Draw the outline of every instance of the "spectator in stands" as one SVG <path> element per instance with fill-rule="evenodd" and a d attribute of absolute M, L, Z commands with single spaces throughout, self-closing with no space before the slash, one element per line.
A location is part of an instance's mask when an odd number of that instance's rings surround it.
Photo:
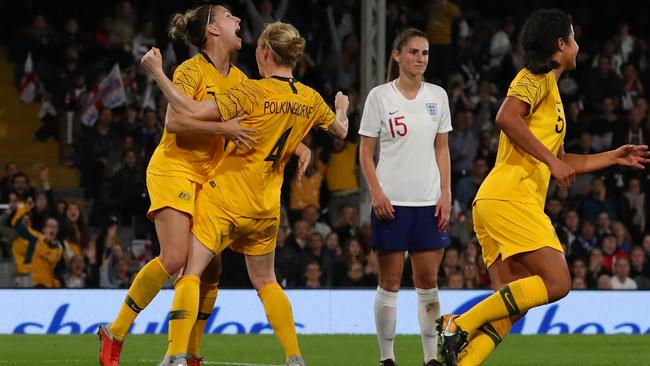
<path fill-rule="evenodd" d="M 466 261 L 463 266 L 463 278 L 464 288 L 469 289 L 475 289 L 481 287 L 477 266 L 475 262 L 470 262 Z"/>
<path fill-rule="evenodd" d="M 28 176 L 22 172 L 18 172 L 12 176 L 12 192 L 16 195 L 18 200 L 24 202 L 29 202 L 33 203 L 35 200 L 35 190 L 30 184 Z"/>
<path fill-rule="evenodd" d="M 571 243 L 569 252 L 572 259 L 588 259 L 592 250 L 596 247 L 598 243 L 598 239 L 595 234 L 595 228 L 593 222 L 589 220 L 582 221 L 581 229 L 580 233 L 575 240 Z"/>
<path fill-rule="evenodd" d="M 66 249 L 66 259 L 68 260 L 74 256 L 83 256 L 89 244 L 90 238 L 89 228 L 88 228 L 84 217 L 82 216 L 80 208 L 76 203 L 71 202 L 66 206 L 65 216 L 62 220 L 62 228 L 60 237 L 62 239 Z"/>
<path fill-rule="evenodd" d="M 563 225 L 559 228 L 566 235 L 567 241 L 569 244 L 570 251 L 565 254 L 572 256 L 573 253 L 571 251 L 572 247 L 572 243 L 575 241 L 579 234 L 580 222 L 579 223 L 580 218 L 575 210 L 570 210 L 565 213 L 564 218 Z"/>
<path fill-rule="evenodd" d="M 572 276 L 574 279 L 579 278 L 585 281 L 585 285 L 587 282 L 587 268 L 584 260 L 580 259 L 576 259 L 573 263 L 572 270 Z"/>
<path fill-rule="evenodd" d="M 618 146 L 626 144 L 646 144 L 650 143 L 650 132 L 643 124 L 645 121 L 642 112 L 639 108 L 633 108 L 629 110 L 626 122 L 625 127 L 617 130 L 613 138 L 613 144 Z"/>
<path fill-rule="evenodd" d="M 89 131 L 83 142 L 81 161 L 82 167 L 82 174 L 81 181 L 84 188 L 84 195 L 87 201 L 92 201 L 98 197 L 104 186 L 104 177 L 106 173 L 106 165 L 108 157 L 112 150 L 116 148 L 118 144 L 118 136 L 111 126 L 112 116 L 112 112 L 110 108 L 103 108 L 99 113 L 99 117 L 93 129 Z"/>
<path fill-rule="evenodd" d="M 111 190 L 111 194 L 113 206 L 113 210 L 119 218 L 122 225 L 130 226 L 135 216 L 145 214 L 147 209 L 145 200 L 146 190 L 143 171 L 137 164 L 136 152 L 132 149 L 129 149 L 124 152 L 124 160 L 121 169 L 112 177 Z"/>
<path fill-rule="evenodd" d="M 76 255 L 72 257 L 67 267 L 66 273 L 64 277 L 64 284 L 66 288 L 86 288 L 86 280 L 85 263 L 83 257 Z"/>
<path fill-rule="evenodd" d="M 629 263 L 628 258 L 624 257 L 618 257 L 614 264 L 614 276 L 611 277 L 612 289 L 617 290 L 636 290 L 637 286 L 636 282 L 631 278 L 629 277 L 630 271 L 630 267 Z"/>
<path fill-rule="evenodd" d="M 340 242 L 346 242 L 350 239 L 358 236 L 360 232 L 358 212 L 357 206 L 350 206 L 348 205 L 343 208 L 341 221 L 335 224 L 334 229 L 337 233 L 339 237 Z"/>
<path fill-rule="evenodd" d="M 623 193 L 623 196 L 627 202 L 626 208 L 630 214 L 626 219 L 628 226 L 634 237 L 639 237 L 640 233 L 644 232 L 646 228 L 646 193 L 642 191 L 640 178 L 633 177 L 628 181 L 628 190 Z"/>
<path fill-rule="evenodd" d="M 615 218 L 617 211 L 615 203 L 607 195 L 607 189 L 602 179 L 594 179 L 592 183 L 590 195 L 583 200 L 581 210 L 581 217 L 588 220 L 593 220 L 597 218 L 600 213 L 604 212 L 608 214 L 610 218 Z"/>
<path fill-rule="evenodd" d="M 250 23 L 250 40 L 257 40 L 265 26 L 267 24 L 277 21 L 282 21 L 288 6 L 290 0 L 281 0 L 275 10 L 272 0 L 262 0 L 258 2 L 258 6 L 256 6 L 254 0 L 244 0 L 249 17 L 247 19 Z"/>
<path fill-rule="evenodd" d="M 161 123 L 155 110 L 151 109 L 146 109 L 144 112 L 143 123 L 140 136 L 140 145 L 142 148 L 143 155 L 147 164 L 155 149 L 159 142 L 162 135 L 162 130 Z"/>
<path fill-rule="evenodd" d="M 578 289 L 582 290 L 587 289 L 586 281 L 582 278 L 577 277 L 572 279 L 572 288 L 573 290 Z"/>
<path fill-rule="evenodd" d="M 334 139 L 331 152 L 327 160 L 327 167 L 325 173 L 325 177 L 330 195 L 328 209 L 329 217 L 331 223 L 338 223 L 341 219 L 343 207 L 347 206 L 358 207 L 359 203 L 359 187 L 357 177 L 358 170 L 357 157 L 357 144 L 343 139 Z"/>
<path fill-rule="evenodd" d="M 613 288 L 611 277 L 605 274 L 603 274 L 598 277 L 597 282 L 597 289 L 600 290 L 612 290 Z"/>
<path fill-rule="evenodd" d="M 368 287 L 373 284 L 367 282 L 364 272 L 364 265 L 358 261 L 354 261 L 349 265 L 346 276 L 341 283 L 341 286 L 353 288 L 354 287 Z"/>
<path fill-rule="evenodd" d="M 592 133 L 593 141 L 592 145 L 594 150 L 599 151 L 604 151 L 608 149 L 612 146 L 614 133 L 620 129 L 623 123 L 616 111 L 616 102 L 613 96 L 607 95 L 602 97 L 599 108 L 599 114 L 596 115 L 589 126 L 589 132 Z"/>
<path fill-rule="evenodd" d="M 555 197 L 552 197 L 548 199 L 545 210 L 547 215 L 550 219 L 554 227 L 558 227 L 561 225 L 561 221 L 564 208 L 563 208 L 561 200 Z"/>
<path fill-rule="evenodd" d="M 128 288 L 128 263 L 124 257 L 123 250 L 118 243 L 107 248 L 103 256 L 100 271 L 100 281 L 99 286 L 102 288 Z M 126 287 L 120 287 L 125 284 L 126 278 Z"/>
<path fill-rule="evenodd" d="M 464 287 L 464 282 L 463 273 L 459 271 L 455 271 L 450 274 L 447 280 L 447 285 L 446 287 L 450 289 L 463 289 Z"/>
<path fill-rule="evenodd" d="M 50 182 L 49 181 L 49 170 L 46 168 L 40 172 L 40 177 L 42 190 L 37 192 L 35 196 L 34 207 L 30 213 L 32 221 L 32 225 L 37 228 L 43 227 L 46 218 L 57 216 L 54 204 L 54 197 Z"/>
<path fill-rule="evenodd" d="M 320 213 L 317 207 L 313 205 L 309 205 L 302 210 L 302 220 L 306 221 L 309 227 L 310 234 L 315 232 L 320 234 L 325 238 L 332 230 L 328 225 L 323 222 L 319 221 L 320 217 Z"/>
<path fill-rule="evenodd" d="M 455 198 L 459 203 L 460 207 L 463 212 L 470 212 L 472 203 L 480 185 L 487 175 L 489 169 L 487 161 L 485 158 L 476 156 L 473 162 L 473 166 L 471 175 L 466 176 L 460 179 L 456 185 Z"/>
<path fill-rule="evenodd" d="M 275 270 L 278 281 L 284 288 L 292 288 L 297 287 L 300 282 L 301 273 L 300 270 L 300 262 L 298 252 L 293 248 L 287 245 L 286 239 L 288 235 L 286 226 L 280 225 L 276 244 L 275 255 Z"/>
<path fill-rule="evenodd" d="M 596 230 L 596 234 L 598 238 L 602 241 L 604 237 L 613 233 L 611 225 L 610 215 L 606 212 L 602 212 L 598 214 L 596 224 L 597 222 Z"/>
<path fill-rule="evenodd" d="M 632 238 L 630 233 L 622 222 L 618 221 L 613 221 L 611 225 L 613 235 L 615 236 L 618 250 L 629 253 L 632 245 Z"/>
<path fill-rule="evenodd" d="M 19 172 L 18 164 L 15 162 L 8 162 L 5 167 L 6 171 L 6 175 L 0 180 L 0 203 L 4 203 L 9 202 L 9 195 L 13 190 L 13 176 Z"/>
<path fill-rule="evenodd" d="M 309 239 L 309 225 L 306 221 L 302 220 L 297 220 L 294 224 L 293 230 L 289 236 L 287 240 L 287 245 L 295 250 L 299 253 L 303 251 L 306 247 Z"/>
<path fill-rule="evenodd" d="M 604 236 L 602 240 L 603 266 L 610 272 L 612 272 L 614 263 L 618 257 L 626 256 L 626 254 L 620 250 L 617 245 L 616 235 L 610 233 Z"/>
<path fill-rule="evenodd" d="M 631 251 L 630 258 L 630 277 L 634 279 L 637 284 L 639 289 L 650 289 L 650 267 L 647 260 L 644 252 L 642 248 L 638 246 L 634 246 Z"/>
<path fill-rule="evenodd" d="M 323 238 L 318 232 L 310 234 L 307 246 L 300 254 L 300 259 L 301 267 L 306 271 L 308 263 L 317 262 L 319 265 L 319 269 L 321 273 L 320 281 L 322 286 L 331 287 L 333 280 L 333 260 L 326 249 L 323 245 Z"/>
<path fill-rule="evenodd" d="M 146 21 L 140 32 L 135 36 L 133 40 L 132 51 L 134 61 L 137 63 L 151 47 L 155 46 L 156 42 L 154 35 L 154 26 L 152 21 Z"/>
<path fill-rule="evenodd" d="M 452 274 L 461 270 L 459 258 L 460 258 L 458 249 L 452 246 L 453 247 L 449 247 L 445 250 L 444 257 L 442 263 L 441 270 L 441 282 L 444 283 L 446 278 L 447 282 L 448 282 Z"/>
<path fill-rule="evenodd" d="M 598 282 L 600 277 L 605 276 L 608 278 L 612 273 L 603 265 L 604 261 L 603 251 L 598 247 L 592 248 L 589 258 L 589 268 L 587 280 L 588 286 L 590 288 L 594 288 L 598 287 Z"/>
<path fill-rule="evenodd" d="M 312 261 L 306 265 L 303 273 L 304 279 L 304 287 L 313 289 L 322 287 L 321 282 L 321 278 L 322 272 L 321 272 L 319 263 L 316 261 Z"/>
<path fill-rule="evenodd" d="M 299 217 L 301 211 L 310 205 L 320 209 L 320 198 L 321 186 L 324 179 L 325 166 L 316 155 L 319 154 L 312 154 L 312 161 L 301 178 L 298 178 L 298 171 L 290 182 L 290 201 L 289 205 L 290 213 L 290 217 Z"/>
<path fill-rule="evenodd" d="M 426 28 L 429 44 L 431 54 L 437 56 L 431 58 L 427 69 L 426 80 L 443 86 L 447 78 L 453 62 L 452 33 L 452 26 L 455 19 L 461 16 L 461 10 L 457 5 L 447 0 L 432 0 L 427 3 L 429 6 Z"/>
<path fill-rule="evenodd" d="M 622 79 L 617 74 L 613 68 L 612 63 L 612 57 L 605 55 L 601 55 L 597 60 L 598 68 L 593 70 L 590 76 L 585 82 L 585 87 L 584 91 L 586 99 L 586 109 L 589 111 L 598 111 L 598 104 L 604 97 L 609 96 L 613 98 L 616 105 L 619 102 L 622 95 L 624 94 L 623 83 Z"/>
<path fill-rule="evenodd" d="M 449 147 L 451 159 L 452 175 L 452 181 L 454 185 L 459 179 L 471 173 L 473 161 L 476 155 L 479 146 L 478 137 L 473 126 L 474 120 L 474 116 L 472 112 L 468 110 L 463 110 L 456 113 L 456 117 L 454 121 L 454 129 L 449 134 Z"/>

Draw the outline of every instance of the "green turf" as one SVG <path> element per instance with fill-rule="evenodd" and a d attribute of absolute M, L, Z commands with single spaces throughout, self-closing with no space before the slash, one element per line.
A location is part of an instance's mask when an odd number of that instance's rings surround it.
<path fill-rule="evenodd" d="M 499 366 L 544 365 L 575 365 L 580 366 L 603 365 L 650 365 L 650 336 L 572 336 L 509 336 L 485 365 Z M 97 365 L 98 342 L 94 335 L 50 336 L 7 335 L 0 337 L 0 365 Z M 282 351 L 276 339 L 270 335 L 209 335 L 204 338 L 204 355 L 208 365 L 264 364 L 269 365 L 278 365 L 283 363 Z M 375 336 L 300 336 L 300 343 L 309 366 L 377 365 L 377 346 Z M 122 366 L 155 366 L 163 354 L 166 343 L 166 336 L 137 335 L 128 337 L 122 358 Z M 396 355 L 401 366 L 422 366 L 420 341 L 418 336 L 398 336 L 396 340 Z"/>

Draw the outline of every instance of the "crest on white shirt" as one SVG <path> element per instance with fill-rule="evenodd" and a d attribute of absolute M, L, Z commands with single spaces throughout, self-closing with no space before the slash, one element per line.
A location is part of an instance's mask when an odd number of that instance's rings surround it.
<path fill-rule="evenodd" d="M 438 110 L 437 103 L 426 103 L 427 112 L 433 117 L 437 116 L 438 112 Z"/>

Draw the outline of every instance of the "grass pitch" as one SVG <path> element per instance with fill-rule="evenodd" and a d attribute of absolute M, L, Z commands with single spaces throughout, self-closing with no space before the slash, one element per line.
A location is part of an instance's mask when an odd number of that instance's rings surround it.
<path fill-rule="evenodd" d="M 485 364 L 489 366 L 547 366 L 574 365 L 581 366 L 604 365 L 645 365 L 650 366 L 650 336 L 615 335 L 517 336 L 508 336 Z M 96 335 L 2 335 L 0 339 L 0 365 L 98 365 L 98 341 Z M 262 366 L 283 365 L 283 351 L 273 335 L 207 335 L 203 340 L 204 365 Z M 378 365 L 378 351 L 375 335 L 349 335 L 317 336 L 299 336 L 303 354 L 309 366 Z M 165 335 L 132 335 L 127 338 L 122 357 L 122 366 L 157 366 L 164 353 L 167 342 Z M 397 336 L 396 341 L 396 357 L 401 366 L 422 366 L 420 340 L 418 336 Z"/>

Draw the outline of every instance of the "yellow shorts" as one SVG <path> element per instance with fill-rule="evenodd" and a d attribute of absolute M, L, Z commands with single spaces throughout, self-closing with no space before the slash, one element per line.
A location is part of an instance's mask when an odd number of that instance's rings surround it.
<path fill-rule="evenodd" d="M 473 206 L 473 216 L 474 228 L 479 242 L 482 248 L 483 256 L 486 266 L 490 267 L 500 255 L 503 260 L 517 254 L 536 250 L 545 247 L 551 247 L 563 253 L 563 250 L 550 219 L 538 205 L 519 202 L 484 199 L 475 202 Z"/>
<path fill-rule="evenodd" d="M 232 250 L 247 255 L 265 255 L 275 250 L 280 221 L 279 217 L 275 218 L 252 218 L 244 217 L 226 210 L 217 205 L 207 194 L 200 194 L 197 199 L 196 212 L 191 230 L 194 236 L 206 247 L 214 253 L 220 253 L 230 245 Z"/>
<path fill-rule="evenodd" d="M 200 184 L 184 177 L 166 176 L 151 173 L 147 173 L 146 183 L 151 202 L 151 205 L 147 213 L 147 217 L 153 221 L 157 211 L 165 207 L 169 207 L 188 214 L 194 217 L 195 205 L 195 200 L 198 192 L 201 188 Z"/>

